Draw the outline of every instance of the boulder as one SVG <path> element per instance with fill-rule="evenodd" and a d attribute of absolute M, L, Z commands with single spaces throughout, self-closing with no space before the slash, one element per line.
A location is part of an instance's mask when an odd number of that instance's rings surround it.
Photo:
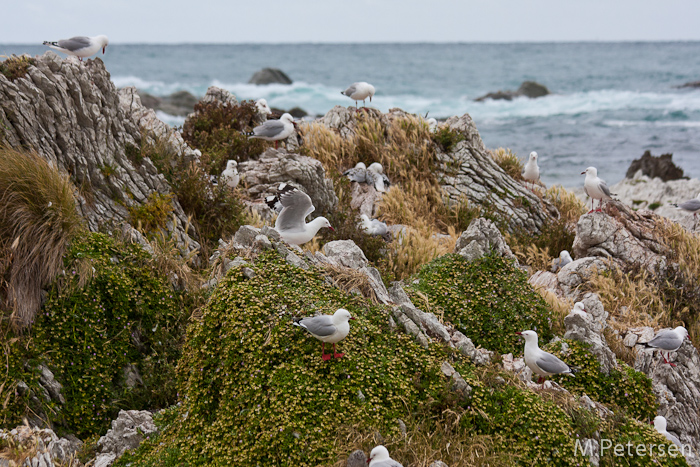
<path fill-rule="evenodd" d="M 206 94 L 199 102 L 203 104 L 218 103 L 222 105 L 237 106 L 238 104 L 236 97 L 227 90 L 214 86 L 210 86 L 207 90 Z"/>
<path fill-rule="evenodd" d="M 105 467 L 110 465 L 127 450 L 135 449 L 147 436 L 157 431 L 151 413 L 147 411 L 128 410 L 128 411 L 120 410 L 117 419 L 112 421 L 111 428 L 105 435 L 98 440 L 97 445 L 98 455 L 94 465 L 96 466 L 100 465 Z"/>
<path fill-rule="evenodd" d="M 586 313 L 569 313 L 564 320 L 566 331 L 564 338 L 575 340 L 589 344 L 591 353 L 596 357 L 600 364 L 600 371 L 608 375 L 610 370 L 616 367 L 616 358 L 614 353 L 609 347 L 603 334 L 606 324 L 608 313 L 605 311 L 602 303 L 597 295 L 592 293 L 586 293 L 581 301 L 585 304 Z"/>
<path fill-rule="evenodd" d="M 248 197 L 262 201 L 265 197 L 276 193 L 280 182 L 289 183 L 300 188 L 309 195 L 315 208 L 314 217 L 322 215 L 333 210 L 338 201 L 331 180 L 326 178 L 325 170 L 320 162 L 307 156 L 289 153 L 284 150 L 277 150 L 269 148 L 256 160 L 242 161 L 238 166 L 238 170 L 245 182 L 245 187 Z"/>
<path fill-rule="evenodd" d="M 517 259 L 508 246 L 500 232 L 493 222 L 484 218 L 477 218 L 472 221 L 466 231 L 461 234 L 455 245 L 455 253 L 459 254 L 469 261 L 472 261 L 488 254 L 493 250 L 499 255 L 511 259 L 517 263 Z"/>
<path fill-rule="evenodd" d="M 678 86 L 674 86 L 677 88 L 700 88 L 700 81 L 694 81 L 692 82 L 688 82 Z"/>
<path fill-rule="evenodd" d="M 500 90 L 496 92 L 492 92 L 474 99 L 476 102 L 487 100 L 485 99 L 500 100 L 506 100 L 510 101 L 514 98 L 523 96 L 530 98 L 535 98 L 545 96 L 550 94 L 550 92 L 546 86 L 533 81 L 525 81 L 520 86 L 517 91 L 512 91 L 508 90 L 504 91 Z"/>
<path fill-rule="evenodd" d="M 274 83 L 287 85 L 292 84 L 292 80 L 282 71 L 280 69 L 272 68 L 265 68 L 258 71 L 248 80 L 249 84 L 261 85 L 272 84 Z"/>
<path fill-rule="evenodd" d="M 153 96 L 143 91 L 137 91 L 141 99 L 141 103 L 146 107 L 157 111 L 161 111 L 167 114 L 177 116 L 186 116 L 194 110 L 194 106 L 200 100 L 195 96 L 186 90 L 181 90 L 166 96 L 159 97 Z"/>
<path fill-rule="evenodd" d="M 663 154 L 660 156 L 652 156 L 650 151 L 646 150 L 640 159 L 634 159 L 626 173 L 626 178 L 633 178 L 637 172 L 641 170 L 642 174 L 652 178 L 660 178 L 663 182 L 685 178 L 683 170 L 672 162 L 672 154 Z"/>
<path fill-rule="evenodd" d="M 22 460 L 21 466 L 42 467 L 52 467 L 56 465 L 73 465 L 77 457 L 77 452 L 83 447 L 83 442 L 73 435 L 60 438 L 50 429 L 43 429 L 22 425 L 10 430 L 0 429 L 0 443 L 6 447 L 9 441 L 14 448 L 7 450 L 8 458 L 0 457 L 0 466 L 6 466 L 21 465 L 7 459 L 12 459 L 11 451 L 15 451 Z M 32 453 L 27 457 L 23 457 L 24 453 Z"/>

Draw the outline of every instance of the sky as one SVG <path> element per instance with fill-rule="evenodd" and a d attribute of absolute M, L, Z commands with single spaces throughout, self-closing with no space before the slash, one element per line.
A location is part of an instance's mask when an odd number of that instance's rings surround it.
<path fill-rule="evenodd" d="M 5 3 L 2 8 L 3 21 L 0 30 L 0 43 L 28 44 L 82 35 L 106 34 L 112 43 L 215 43 L 376 42 L 499 42 L 700 40 L 700 0 L 690 0 L 371 0 L 217 0 L 198 2 L 179 0 L 162 1 L 113 0 L 105 2 L 82 0 L 24 0 Z"/>

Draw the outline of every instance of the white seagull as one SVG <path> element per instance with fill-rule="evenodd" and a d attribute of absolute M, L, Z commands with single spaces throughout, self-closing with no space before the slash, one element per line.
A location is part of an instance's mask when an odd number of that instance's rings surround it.
<path fill-rule="evenodd" d="M 344 339 L 348 334 L 350 329 L 349 320 L 354 320 L 348 310 L 340 308 L 332 315 L 322 315 L 311 317 L 301 318 L 293 318 L 293 325 L 301 327 L 305 329 L 314 337 L 322 342 L 322 360 L 326 361 L 333 357 L 337 359 L 342 358 L 345 354 L 336 352 L 336 343 Z M 334 352 L 332 356 L 325 354 L 325 343 L 332 343 Z"/>
<path fill-rule="evenodd" d="M 261 125 L 255 127 L 252 132 L 245 134 L 250 138 L 257 138 L 275 142 L 275 149 L 278 149 L 278 142 L 287 138 L 293 134 L 295 129 L 295 125 L 293 117 L 288 113 L 284 113 L 279 120 L 268 120 Z"/>
<path fill-rule="evenodd" d="M 388 230 L 386 223 L 382 222 L 377 219 L 371 219 L 365 214 L 361 214 L 361 228 L 366 231 L 367 234 L 372 235 L 381 236 L 386 234 Z"/>
<path fill-rule="evenodd" d="M 312 240 L 313 238 L 320 229 L 326 227 L 334 231 L 329 221 L 324 217 L 318 217 L 307 224 L 305 220 L 307 216 L 315 210 L 310 197 L 302 191 L 285 183 L 279 185 L 278 194 L 266 197 L 266 202 L 271 209 L 276 210 L 281 204 L 282 208 L 275 222 L 275 229 L 279 232 L 282 239 L 289 244 L 300 245 Z"/>
<path fill-rule="evenodd" d="M 97 53 L 101 49 L 104 54 L 109 41 L 106 35 L 99 35 L 94 37 L 78 36 L 68 39 L 64 39 L 57 41 L 44 41 L 43 44 L 51 48 L 79 58 L 82 62 L 83 58 L 89 57 Z"/>
<path fill-rule="evenodd" d="M 237 162 L 234 160 L 228 160 L 226 168 L 221 175 L 222 181 L 225 181 L 228 186 L 233 189 L 238 185 L 240 180 L 240 176 L 237 170 Z"/>
<path fill-rule="evenodd" d="M 525 339 L 524 356 L 524 360 L 527 366 L 535 373 L 539 376 L 538 383 L 544 385 L 545 377 L 557 374 L 565 374 L 573 376 L 573 372 L 569 366 L 557 357 L 549 353 L 542 350 L 538 347 L 538 337 L 536 332 L 531 330 L 516 332 L 516 334 L 521 336 Z"/>
<path fill-rule="evenodd" d="M 568 251 L 563 249 L 560 253 L 559 258 L 554 259 L 552 262 L 551 272 L 555 273 L 566 265 L 572 262 L 573 260 Z"/>
<path fill-rule="evenodd" d="M 653 422 L 656 430 L 670 441 L 680 448 L 683 448 L 683 445 L 679 438 L 672 434 L 667 431 L 667 420 L 662 416 L 656 416 Z"/>
<path fill-rule="evenodd" d="M 272 112 L 265 98 L 259 98 L 255 103 L 256 108 L 258 113 L 259 114 L 265 118 L 272 113 Z"/>
<path fill-rule="evenodd" d="M 404 467 L 400 463 L 394 460 L 390 457 L 387 449 L 382 445 L 377 446 L 371 451 L 369 459 L 369 467 Z"/>
<path fill-rule="evenodd" d="M 584 314 L 587 313 L 584 303 L 579 301 L 575 303 L 573 308 L 571 312 L 572 313 Z"/>
<path fill-rule="evenodd" d="M 538 154 L 534 151 L 529 154 L 529 159 L 524 168 L 522 175 L 523 179 L 527 182 L 529 182 L 533 185 L 532 189 L 534 189 L 534 184 L 538 182 L 540 178 L 540 171 L 537 162 Z"/>
<path fill-rule="evenodd" d="M 688 332 L 684 326 L 679 326 L 673 329 L 665 329 L 658 332 L 654 338 L 645 345 L 646 348 L 654 348 L 659 349 L 664 362 L 675 368 L 676 364 L 670 362 L 670 352 L 678 350 L 687 336 L 688 336 Z M 662 355 L 664 350 L 667 351 L 667 356 Z"/>
<path fill-rule="evenodd" d="M 679 204 L 673 204 L 678 210 L 682 210 L 693 214 L 694 217 L 697 218 L 697 214 L 700 210 L 700 192 L 696 198 L 689 200 Z"/>
<path fill-rule="evenodd" d="M 595 211 L 601 211 L 602 205 L 604 200 L 612 199 L 613 194 L 610 191 L 605 181 L 597 176 L 597 169 L 591 166 L 586 169 L 581 175 L 585 174 L 586 175 L 584 183 L 584 191 L 591 199 L 592 204 L 590 212 L 593 212 L 593 203 L 595 199 L 599 200 L 599 208 Z"/>
<path fill-rule="evenodd" d="M 372 98 L 375 93 L 375 88 L 370 84 L 366 82 L 355 82 L 344 91 L 341 91 L 341 94 L 351 98 L 356 102 L 356 107 L 357 109 L 359 99 L 363 101 L 363 108 L 365 105 L 365 101 L 368 97 L 371 103 Z"/>
<path fill-rule="evenodd" d="M 438 129 L 438 123 L 436 119 L 431 117 L 427 121 L 430 133 L 436 133 Z"/>
<path fill-rule="evenodd" d="M 383 172 L 383 166 L 378 162 L 373 162 L 367 169 L 367 183 L 373 184 L 376 190 L 380 192 L 385 192 L 388 187 L 392 184 L 389 179 Z M 368 179 L 373 178 L 373 183 Z"/>

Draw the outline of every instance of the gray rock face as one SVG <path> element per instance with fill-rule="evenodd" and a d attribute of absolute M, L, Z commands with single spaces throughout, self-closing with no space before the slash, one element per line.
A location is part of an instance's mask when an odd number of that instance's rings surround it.
<path fill-rule="evenodd" d="M 64 405 L 66 402 L 65 397 L 61 394 L 62 386 L 59 382 L 55 380 L 53 373 L 44 365 L 39 365 L 38 369 L 40 370 L 39 384 L 42 390 L 44 398 L 48 403 L 52 400 Z"/>
<path fill-rule="evenodd" d="M 609 347 L 603 334 L 608 314 L 605 310 L 602 303 L 596 294 L 587 293 L 582 300 L 585 306 L 586 314 L 575 313 L 571 313 L 564 318 L 566 332 L 563 338 L 575 340 L 589 344 L 591 352 L 597 359 L 601 366 L 600 368 L 603 373 L 609 374 L 610 370 L 616 367 L 616 358 L 614 353 Z"/>
<path fill-rule="evenodd" d="M 36 151 L 53 166 L 68 173 L 78 189 L 79 209 L 91 230 L 97 230 L 101 224 L 111 220 L 116 223 L 128 221 L 128 207 L 144 203 L 152 192 L 168 193 L 172 190 L 148 159 L 136 166 L 126 155 L 127 147 L 139 147 L 142 143 L 142 132 L 163 133 L 175 141 L 179 136 L 176 131 L 161 122 L 167 128 L 154 128 L 150 125 L 158 121 L 154 112 L 143 107 L 131 88 L 122 94 L 118 93 L 101 59 L 90 60 L 88 65 L 69 59 L 62 59 L 52 52 L 36 57 L 36 65 L 29 68 L 27 76 L 11 82 L 3 75 L 0 79 L 0 141 L 15 149 L 28 148 Z M 190 250 L 197 246 L 184 229 L 187 220 L 179 204 L 174 201 L 173 206 L 177 221 L 170 231 L 182 241 L 181 248 Z M 133 199 L 123 194 L 128 191 L 133 195 Z"/>
<path fill-rule="evenodd" d="M 118 415 L 117 419 L 112 421 L 111 428 L 105 435 L 98 440 L 97 447 L 99 453 L 94 465 L 106 466 L 111 465 L 114 460 L 119 457 L 126 451 L 136 448 L 143 440 L 148 435 L 157 431 L 157 429 L 153 422 L 152 414 L 147 411 L 141 411 L 131 410 L 127 411 L 121 410 Z"/>
<path fill-rule="evenodd" d="M 261 85 L 277 83 L 280 84 L 285 84 L 287 85 L 292 84 L 292 80 L 282 71 L 278 69 L 274 68 L 265 68 L 258 71 L 249 79 L 248 83 L 251 84 Z"/>
<path fill-rule="evenodd" d="M 515 180 L 504 172 L 487 152 L 473 121 L 469 115 L 465 114 L 461 117 L 451 117 L 444 123 L 447 127 L 464 135 L 465 140 L 457 143 L 447 155 L 439 151 L 437 156 L 440 166 L 440 177 L 443 190 L 452 203 L 458 204 L 465 199 L 472 205 L 487 207 L 506 222 L 510 231 L 521 229 L 532 232 L 538 232 L 545 223 L 559 216 L 556 210 L 551 204 L 543 201 L 521 183 Z"/>
<path fill-rule="evenodd" d="M 328 259 L 339 265 L 354 269 L 359 269 L 368 265 L 368 261 L 363 251 L 351 240 L 339 240 L 329 242 L 324 245 L 322 250 Z"/>
<path fill-rule="evenodd" d="M 223 105 L 234 106 L 239 105 L 236 97 L 227 90 L 214 86 L 210 86 L 207 90 L 205 96 L 199 101 L 203 104 L 218 103 Z"/>
<path fill-rule="evenodd" d="M 35 450 L 36 454 L 24 460 L 21 465 L 31 467 L 53 467 L 57 465 L 73 465 L 77 452 L 84 443 L 71 434 L 64 438 L 60 438 L 50 429 L 31 428 L 23 425 L 11 430 L 0 430 L 0 442 L 11 442 L 15 446 L 28 450 Z M 4 459 L 0 459 L 0 465 L 12 466 L 17 464 L 9 462 Z"/>
<path fill-rule="evenodd" d="M 498 255 L 517 261 L 515 257 L 498 229 L 492 221 L 484 218 L 479 218 L 472 221 L 466 231 L 463 232 L 457 241 L 455 247 L 455 253 L 459 254 L 469 261 L 472 261 L 488 254 L 491 250 L 495 251 Z"/>
<path fill-rule="evenodd" d="M 301 188 L 309 195 L 315 208 L 313 215 L 315 217 L 332 210 L 338 201 L 334 191 L 332 180 L 325 178 L 325 170 L 320 162 L 307 156 L 296 154 L 290 154 L 283 150 L 277 150 L 270 148 L 263 153 L 258 160 L 252 160 L 239 163 L 238 170 L 244 180 L 247 187 L 247 193 L 250 198 L 263 200 L 264 197 L 275 194 L 280 183 L 285 182 Z"/>
<path fill-rule="evenodd" d="M 672 160 L 672 154 L 664 154 L 660 156 L 652 156 L 651 152 L 647 149 L 640 159 L 634 159 L 627 171 L 625 178 L 632 178 L 637 172 L 641 170 L 642 174 L 651 178 L 659 178 L 663 181 L 675 180 L 684 178 L 684 173 L 682 169 L 674 164 Z"/>

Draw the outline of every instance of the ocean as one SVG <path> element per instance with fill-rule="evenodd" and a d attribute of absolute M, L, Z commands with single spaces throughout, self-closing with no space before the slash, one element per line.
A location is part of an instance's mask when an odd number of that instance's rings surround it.
<path fill-rule="evenodd" d="M 212 84 L 229 90 L 240 99 L 266 98 L 272 107 L 284 108 L 300 107 L 311 114 L 323 114 L 336 105 L 355 105 L 339 92 L 355 81 L 369 81 L 378 90 L 370 106 L 386 111 L 394 107 L 440 119 L 469 112 L 488 148 L 508 147 L 524 160 L 531 151 L 538 151 L 543 182 L 571 187 L 582 185 L 581 172 L 588 166 L 597 166 L 599 175 L 612 184 L 622 179 L 631 161 L 648 149 L 655 155 L 673 152 L 673 159 L 691 177 L 700 177 L 700 89 L 679 89 L 674 87 L 700 78 L 700 42 L 588 43 L 432 44 L 359 44 L 213 45 L 195 44 L 167 45 L 130 45 L 110 44 L 103 59 L 116 87 L 133 86 L 159 97 L 183 89 L 201 97 Z M 516 90 L 525 79 L 546 85 L 553 94 L 537 99 L 518 98 L 511 101 L 473 102 L 473 98 L 498 90 Z M 247 85 L 250 76 L 263 67 L 281 68 L 295 82 L 291 85 Z M 28 53 L 34 55 L 45 52 L 43 45 L 0 45 L 0 55 Z M 163 121 L 180 126 L 185 119 L 161 114 Z"/>

